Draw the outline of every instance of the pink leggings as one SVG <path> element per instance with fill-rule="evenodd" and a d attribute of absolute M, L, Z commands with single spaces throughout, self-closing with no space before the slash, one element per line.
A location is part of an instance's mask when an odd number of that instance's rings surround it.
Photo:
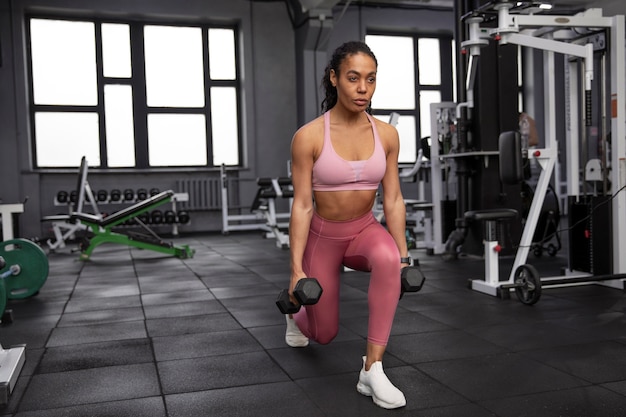
<path fill-rule="evenodd" d="M 324 290 L 318 304 L 303 307 L 294 317 L 296 322 L 303 334 L 321 344 L 327 344 L 336 337 L 339 327 L 339 305 L 340 275 L 343 265 L 355 270 L 371 271 L 368 293 L 369 318 L 368 329 L 368 342 L 386 347 L 400 294 L 400 255 L 396 244 L 392 237 L 370 212 L 358 218 L 347 221 L 332 221 L 324 219 L 315 213 L 312 219 L 303 261 L 303 268 L 308 277 L 316 277 Z"/>

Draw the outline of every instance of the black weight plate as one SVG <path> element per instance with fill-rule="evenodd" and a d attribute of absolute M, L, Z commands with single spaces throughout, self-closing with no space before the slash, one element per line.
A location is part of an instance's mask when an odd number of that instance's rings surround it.
<path fill-rule="evenodd" d="M 518 298 L 524 305 L 533 305 L 541 298 L 541 281 L 538 272 L 532 265 L 525 264 L 519 266 L 516 270 L 514 275 L 515 291 Z"/>

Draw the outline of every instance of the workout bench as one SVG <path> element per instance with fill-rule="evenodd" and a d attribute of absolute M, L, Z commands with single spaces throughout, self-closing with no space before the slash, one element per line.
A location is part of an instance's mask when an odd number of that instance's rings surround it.
<path fill-rule="evenodd" d="M 71 216 L 71 220 L 78 220 L 95 234 L 90 238 L 88 244 L 81 248 L 81 259 L 85 260 L 89 258 L 95 248 L 99 245 L 105 243 L 113 243 L 131 246 L 143 249 L 147 249 L 175 256 L 179 258 L 192 258 L 195 252 L 186 245 L 178 246 L 165 242 L 144 223 L 140 220 L 138 216 L 172 200 L 174 193 L 171 189 L 159 193 L 147 199 L 134 204 L 103 218 L 96 215 L 74 212 Z M 149 235 L 138 233 L 129 232 L 125 234 L 113 231 L 114 227 L 122 225 L 132 220 L 148 231 Z"/>

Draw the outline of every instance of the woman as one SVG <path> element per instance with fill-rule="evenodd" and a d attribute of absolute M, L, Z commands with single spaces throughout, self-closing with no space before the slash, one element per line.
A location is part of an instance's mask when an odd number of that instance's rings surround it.
<path fill-rule="evenodd" d="M 387 378 L 383 370 L 382 361 L 400 294 L 400 268 L 410 264 L 405 237 L 405 207 L 400 188 L 397 162 L 399 149 L 398 132 L 393 126 L 373 118 L 367 113 L 376 85 L 377 60 L 364 42 L 349 42 L 342 45 L 334 52 L 323 79 L 326 96 L 322 104 L 323 115 L 301 127 L 292 139 L 292 178 L 294 196 L 289 229 L 291 265 L 290 294 L 300 278 L 316 277 L 324 290 L 318 304 L 303 307 L 294 317 L 287 316 L 286 343 L 293 347 L 307 346 L 310 338 L 321 344 L 327 344 L 337 335 L 339 322 L 339 278 L 342 264 L 355 270 L 372 271 L 368 293 L 369 317 L 367 346 L 357 388 L 360 393 L 372 397 L 375 403 L 384 408 L 398 408 L 406 405 L 405 396 Z M 383 187 L 383 205 L 388 231 L 373 216 L 372 209 L 380 183 Z"/>

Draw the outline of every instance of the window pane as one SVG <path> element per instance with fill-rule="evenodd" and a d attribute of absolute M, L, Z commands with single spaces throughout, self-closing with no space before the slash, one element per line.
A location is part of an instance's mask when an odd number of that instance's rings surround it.
<path fill-rule="evenodd" d="M 145 44 L 145 62 L 147 101 L 148 106 L 161 107 L 204 107 L 204 81 L 202 35 L 200 28 L 155 26 L 146 26 L 144 30 Z"/>
<path fill-rule="evenodd" d="M 75 22 L 55 20 L 30 19 L 34 104 L 76 105 L 97 105 L 97 89 L 94 24 L 89 22 Z"/>
<path fill-rule="evenodd" d="M 98 118 L 96 113 L 75 113 L 37 112 L 35 116 L 35 138 L 37 153 L 37 167 L 53 167 L 76 166 L 84 155 L 92 166 L 100 166 Z"/>
<path fill-rule="evenodd" d="M 153 166 L 195 166 L 207 164 L 206 130 L 205 116 L 198 114 L 148 114 L 148 130 L 149 164 Z"/>
<path fill-rule="evenodd" d="M 132 76 L 131 66 L 130 39 L 129 26 L 125 24 L 102 24 L 103 69 L 104 77 L 111 77 L 128 78 Z"/>
<path fill-rule="evenodd" d="M 416 160 L 416 127 L 415 129 L 416 124 L 415 117 L 411 116 L 406 116 L 400 115 L 397 122 L 396 126 L 395 126 L 398 131 L 400 143 L 400 150 L 398 158 L 398 163 L 414 163 Z M 390 115 L 386 114 L 384 115 L 378 114 L 374 116 L 378 119 L 388 123 L 390 122 Z"/>
<path fill-rule="evenodd" d="M 415 109 L 415 97 L 414 54 L 413 39 L 409 37 L 368 35 L 365 40 L 376 56 L 378 63 L 376 91 L 372 101 L 373 108 L 400 109 Z"/>
<path fill-rule="evenodd" d="M 236 91 L 235 87 L 213 87 L 211 90 L 211 110 L 213 149 L 213 165 L 239 165 L 238 147 L 237 102 Z"/>
<path fill-rule="evenodd" d="M 104 87 L 105 101 L 105 117 L 107 148 L 107 158 L 109 167 L 135 167 L 134 128 L 132 98 L 132 87 L 123 85 L 107 85 Z"/>
<path fill-rule="evenodd" d="M 208 33 L 210 62 L 210 79 L 234 80 L 236 77 L 235 54 L 235 48 L 234 31 L 231 29 L 209 29 Z"/>
<path fill-rule="evenodd" d="M 441 80 L 439 39 L 428 38 L 422 38 L 418 40 L 419 83 L 422 85 L 441 85 Z"/>
<path fill-rule="evenodd" d="M 438 91 L 421 91 L 420 94 L 420 138 L 431 136 L 430 104 L 433 103 L 441 103 L 441 93 Z"/>
<path fill-rule="evenodd" d="M 400 151 L 398 159 L 398 163 L 413 163 L 416 161 L 417 151 L 416 121 L 414 116 L 400 116 L 396 127 L 398 131 L 400 139 Z"/>

